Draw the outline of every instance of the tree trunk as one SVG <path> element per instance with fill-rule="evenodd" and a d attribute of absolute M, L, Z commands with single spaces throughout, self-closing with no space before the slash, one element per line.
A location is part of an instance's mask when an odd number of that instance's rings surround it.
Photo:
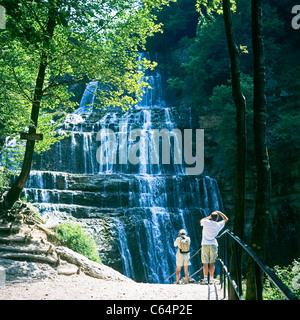
<path fill-rule="evenodd" d="M 223 11 L 227 43 L 231 64 L 232 94 L 236 109 L 236 140 L 237 144 L 236 155 L 235 190 L 235 199 L 234 222 L 233 232 L 243 240 L 244 235 L 245 203 L 246 181 L 247 144 L 246 121 L 246 100 L 242 92 L 241 86 L 239 50 L 236 44 L 232 23 L 231 9 L 230 0 L 223 0 Z M 237 280 L 236 257 L 240 262 L 242 258 L 236 256 L 236 251 L 232 249 L 231 274 L 236 281 L 240 291 L 241 289 L 241 283 Z M 230 299 L 236 298 L 233 288 L 230 292 Z"/>
<path fill-rule="evenodd" d="M 4 199 L 6 208 L 11 208 L 18 199 L 28 179 L 30 173 L 34 151 L 35 141 L 27 140 L 25 153 L 21 172 Z M 29 128 L 29 134 L 37 133 L 36 132 L 41 99 L 43 94 L 42 90 L 44 82 L 45 72 L 47 65 L 45 61 L 45 57 L 42 57 L 41 59 L 38 76 L 36 82 L 34 100 L 32 104 L 31 119 L 31 124 Z"/>
<path fill-rule="evenodd" d="M 55 8 L 52 2 L 50 4 L 52 5 L 49 10 L 49 16 L 47 26 L 47 30 L 44 38 L 45 44 L 46 49 L 43 49 L 40 60 L 38 75 L 36 81 L 34 92 L 34 96 L 32 104 L 31 117 L 31 123 L 29 129 L 29 134 L 35 134 L 37 129 L 39 112 L 42 98 L 43 96 L 43 90 L 46 71 L 47 66 L 48 54 L 49 54 L 47 49 L 49 42 L 53 36 L 54 30 L 56 24 L 55 17 Z M 8 209 L 12 207 L 14 203 L 18 200 L 23 189 L 28 179 L 30 173 L 34 151 L 35 141 L 27 140 L 24 158 L 22 168 L 20 174 L 13 184 L 8 192 L 4 197 L 3 205 L 4 209 Z"/>
<path fill-rule="evenodd" d="M 256 160 L 256 169 L 257 179 L 255 209 L 250 245 L 260 258 L 264 260 L 265 252 L 266 229 L 269 214 L 270 192 L 270 167 L 267 147 L 266 134 L 266 95 L 265 91 L 266 79 L 264 45 L 262 27 L 262 15 L 261 0 L 252 0 L 252 40 L 253 50 L 254 72 L 254 121 L 253 125 L 254 131 L 254 145 Z M 255 286 L 255 269 L 253 263 L 249 261 L 247 280 L 247 299 L 262 299 L 262 275 Z"/>

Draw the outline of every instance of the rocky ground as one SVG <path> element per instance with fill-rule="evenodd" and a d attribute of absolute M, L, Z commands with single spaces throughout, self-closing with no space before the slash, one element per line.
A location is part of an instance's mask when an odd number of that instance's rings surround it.
<path fill-rule="evenodd" d="M 58 245 L 52 241 L 53 232 L 33 218 L 29 208 L 21 205 L 17 212 L 10 212 L 9 219 L 0 219 L 0 300 L 90 300 L 94 299 L 109 300 L 211 300 L 221 299 L 220 286 L 192 284 L 183 285 L 169 284 L 155 284 L 137 283 L 108 266 L 94 262 L 68 248 Z"/>

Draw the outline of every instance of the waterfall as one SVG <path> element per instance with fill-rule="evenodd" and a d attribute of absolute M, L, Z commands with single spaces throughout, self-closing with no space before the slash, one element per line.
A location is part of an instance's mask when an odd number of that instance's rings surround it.
<path fill-rule="evenodd" d="M 183 129 L 192 129 L 191 109 L 180 110 L 168 105 L 165 99 L 165 92 L 160 70 L 147 74 L 152 90 L 146 89 L 142 100 L 127 112 L 109 109 L 104 115 L 92 109 L 98 84 L 95 80 L 88 84 L 82 98 L 79 108 L 68 117 L 59 131 L 72 133 L 58 142 L 40 156 L 36 156 L 34 166 L 24 192 L 28 199 L 38 206 L 43 214 L 49 216 L 49 222 L 54 223 L 67 219 L 76 220 L 86 227 L 95 237 L 103 262 L 137 281 L 160 283 L 168 283 L 168 277 L 175 271 L 175 256 L 177 248 L 173 245 L 180 229 L 185 228 L 191 238 L 191 254 L 199 249 L 201 241 L 200 219 L 214 210 L 222 210 L 222 201 L 216 180 L 206 175 L 186 175 L 186 166 L 183 161 L 179 161 L 183 156 L 183 150 L 179 149 L 182 138 L 180 134 Z M 157 137 L 156 132 L 162 129 L 167 130 L 170 134 L 165 141 L 170 140 L 170 154 L 162 154 L 162 145 L 164 137 Z M 199 269 L 200 261 L 198 256 L 192 262 L 190 274 Z M 153 143 L 161 138 L 160 147 Z"/>
<path fill-rule="evenodd" d="M 86 113 L 90 112 L 93 108 L 93 105 L 95 101 L 95 94 L 97 90 L 98 86 L 98 81 L 91 81 L 87 86 L 84 92 L 78 109 L 74 112 L 75 114 Z"/>
<path fill-rule="evenodd" d="M 119 219 L 114 219 L 115 225 L 117 229 L 118 235 L 119 249 L 121 256 L 123 267 L 123 271 L 126 276 L 131 278 L 135 281 L 132 257 L 128 247 L 128 240 L 124 225 L 122 223 Z"/>

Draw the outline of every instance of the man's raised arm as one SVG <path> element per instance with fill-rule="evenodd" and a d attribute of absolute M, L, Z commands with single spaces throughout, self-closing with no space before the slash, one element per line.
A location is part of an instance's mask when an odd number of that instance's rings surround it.
<path fill-rule="evenodd" d="M 229 219 L 228 218 L 225 214 L 219 211 L 214 211 L 216 212 L 220 215 L 225 222 L 226 223 L 227 223 Z"/>

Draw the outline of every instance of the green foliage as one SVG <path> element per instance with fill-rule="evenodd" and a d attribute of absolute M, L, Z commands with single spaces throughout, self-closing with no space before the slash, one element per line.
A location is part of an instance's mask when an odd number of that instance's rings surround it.
<path fill-rule="evenodd" d="M 300 298 L 300 259 L 294 260 L 292 264 L 286 267 L 282 267 L 276 266 L 274 268 L 274 272 L 285 285 L 293 292 L 294 292 L 297 297 Z M 285 298 L 277 288 L 272 285 L 268 278 L 267 280 L 266 278 L 264 286 L 263 297 L 266 300 L 284 300 Z"/>
<path fill-rule="evenodd" d="M 174 69 L 173 76 L 179 79 L 169 84 L 177 84 L 181 79 L 185 84 L 182 88 L 182 96 L 186 96 L 190 100 L 185 103 L 192 104 L 197 109 L 202 105 L 208 104 L 213 87 L 227 82 L 229 69 L 229 58 L 226 49 L 226 40 L 224 30 L 220 28 L 219 23 L 222 27 L 223 21 L 218 17 L 210 19 L 201 19 L 201 24 L 198 25 L 197 34 L 195 38 L 191 39 L 183 38 L 179 44 L 181 49 L 179 61 L 180 67 Z"/>
<path fill-rule="evenodd" d="M 37 133 L 43 133 L 44 141 L 36 144 L 36 151 L 41 152 L 46 150 L 54 143 L 63 137 L 54 133 L 64 117 L 57 118 L 57 114 L 72 112 L 78 106 L 78 101 L 74 101 L 71 86 L 75 83 L 85 83 L 92 80 L 98 80 L 101 86 L 97 92 L 99 103 L 98 107 L 117 106 L 127 110 L 141 98 L 142 88 L 149 84 L 141 80 L 146 69 L 152 68 L 156 65 L 146 60 L 138 61 L 137 57 L 139 51 L 145 50 L 146 39 L 161 30 L 161 25 L 156 22 L 156 18 L 153 14 L 154 9 L 158 10 L 173 0 L 144 0 L 140 2 L 133 0 L 93 0 L 89 1 L 71 0 L 28 1 L 24 0 L 0 0 L 0 5 L 6 8 L 6 29 L 0 31 L 0 140 L 0 155 L 6 152 L 3 137 L 18 138 L 20 131 L 27 131 L 30 124 L 30 115 L 36 89 L 42 89 L 42 96 Z M 45 78 L 43 88 L 37 88 L 36 83 L 41 63 L 46 65 Z M 54 25 L 54 33 L 50 32 L 49 21 Z M 4 166 L 9 166 L 3 157 L 1 161 Z"/>
<path fill-rule="evenodd" d="M 184 101 L 193 105 L 196 110 L 200 111 L 201 106 L 208 104 L 213 91 L 214 87 L 227 83 L 230 78 L 230 61 L 227 46 L 223 15 L 216 14 L 213 10 L 209 14 L 204 10 L 206 13 L 201 14 L 197 30 L 196 37 L 192 39 L 184 39 L 180 42 L 182 53 L 185 57 L 179 61 L 180 67 L 174 76 L 184 80 L 186 86 L 182 88 L 182 95 L 190 98 L 188 102 Z M 241 0 L 237 9 L 237 12 L 233 14 L 233 20 L 235 28 L 236 38 L 237 44 L 240 49 L 241 71 L 245 74 L 251 74 L 251 55 L 248 53 L 251 51 L 250 14 L 250 5 L 249 1 Z"/>
<path fill-rule="evenodd" d="M 197 4 L 196 6 L 198 11 L 202 13 L 204 11 L 203 8 L 205 8 L 205 12 L 208 14 L 210 14 L 216 12 L 219 14 L 221 14 L 223 13 L 222 0 L 197 0 Z M 231 10 L 235 12 L 236 10 L 236 1 L 234 0 L 230 0 L 231 6 Z"/>
<path fill-rule="evenodd" d="M 235 119 L 236 111 L 232 96 L 231 80 L 230 82 L 229 80 L 227 85 L 223 85 L 217 86 L 213 89 L 213 93 L 210 99 L 212 109 L 216 112 L 223 114 L 219 129 L 221 136 L 219 141 L 225 148 L 225 152 L 228 156 L 229 160 L 232 156 L 232 152 L 236 153 L 235 152 L 235 145 L 236 141 L 235 136 L 235 132 L 236 124 Z M 253 104 L 253 80 L 251 76 L 245 74 L 241 74 L 241 85 L 242 91 L 247 101 L 247 105 L 250 106 Z M 246 121 L 248 125 L 248 136 L 252 137 L 251 130 L 253 118 L 253 113 L 251 108 L 246 108 Z"/>
<path fill-rule="evenodd" d="M 181 106 L 192 105 L 197 115 L 204 116 L 208 110 L 211 115 L 222 115 L 222 120 L 218 132 L 218 143 L 225 147 L 226 156 L 226 163 L 223 169 L 234 168 L 234 159 L 232 155 L 235 149 L 235 112 L 230 85 L 230 65 L 223 19 L 223 15 L 217 14 L 214 10 L 206 11 L 204 4 L 211 6 L 216 5 L 222 1 L 198 1 L 201 6 L 202 13 L 200 17 L 197 32 L 194 38 L 183 38 L 179 43 L 179 47 L 175 47 L 173 77 L 168 81 L 169 85 L 174 91 L 177 97 L 177 104 Z M 265 1 L 263 11 L 264 36 L 266 58 L 267 78 L 268 125 L 267 131 L 272 172 L 273 190 L 276 190 L 276 183 L 285 184 L 285 191 L 294 184 L 287 180 L 292 176 L 297 178 L 299 165 L 299 109 L 296 104 L 299 98 L 300 79 L 294 76 L 299 70 L 297 62 L 300 55 L 299 51 L 291 40 L 286 38 L 285 27 L 280 11 L 270 2 Z M 245 0 L 238 0 L 236 4 L 236 10 L 232 15 L 237 44 L 240 50 L 240 60 L 243 90 L 247 100 L 248 156 L 248 164 L 254 163 L 253 148 L 252 115 L 253 101 L 251 92 L 252 88 L 252 54 L 251 31 L 251 1 Z M 232 177 L 231 173 L 227 179 Z M 286 49 L 286 44 L 290 49 Z"/>
<path fill-rule="evenodd" d="M 91 235 L 80 225 L 70 221 L 65 223 L 60 224 L 55 228 L 56 234 L 58 238 L 62 245 L 66 246 L 75 251 L 85 256 L 91 260 L 98 262 L 101 262 L 100 258 L 97 251 L 97 247 L 95 241 Z"/>
<path fill-rule="evenodd" d="M 182 39 L 180 43 L 180 47 L 176 48 L 179 55 L 178 64 L 174 69 L 173 76 L 179 80 L 170 82 L 171 86 L 177 85 L 181 79 L 185 84 L 182 88 L 181 92 L 177 90 L 179 94 L 178 98 L 184 97 L 183 104 L 192 104 L 198 111 L 204 105 L 208 104 L 215 86 L 226 84 L 230 77 L 230 61 L 227 46 L 223 15 L 217 14 L 214 6 L 222 3 L 218 0 L 216 1 L 197 1 L 201 6 L 201 12 L 196 37 L 188 39 Z M 240 52 L 240 64 L 242 73 L 252 75 L 252 52 L 251 29 L 251 1 L 245 0 L 238 0 L 234 8 L 232 16 L 237 45 Z M 278 42 L 283 33 L 283 23 L 275 7 L 266 2 L 264 5 L 264 25 L 266 60 L 268 71 L 268 76 L 273 75 L 272 68 L 278 65 L 278 61 L 281 46 Z M 207 13 L 207 6 L 211 9 Z"/>
<path fill-rule="evenodd" d="M 3 166 L 0 166 L 0 188 L 3 187 L 8 187 L 9 185 L 10 180 L 9 179 L 9 172 L 7 168 Z"/>
<path fill-rule="evenodd" d="M 184 37 L 192 38 L 195 37 L 197 24 L 198 24 L 199 14 L 195 9 L 195 5 L 197 0 L 177 0 L 176 2 L 172 3 L 167 7 L 160 11 L 156 13 L 158 21 L 162 23 L 163 33 L 158 33 L 152 37 L 148 39 L 147 44 L 147 50 L 154 52 L 160 51 L 159 52 L 167 50 L 171 46 L 173 47 L 178 45 L 178 42 Z"/>

